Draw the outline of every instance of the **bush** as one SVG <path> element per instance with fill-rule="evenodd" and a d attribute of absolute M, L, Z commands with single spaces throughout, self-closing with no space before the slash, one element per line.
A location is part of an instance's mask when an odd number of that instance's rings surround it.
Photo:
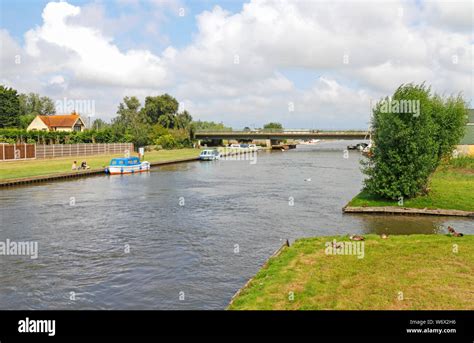
<path fill-rule="evenodd" d="M 7 138 L 2 136 L 0 136 L 0 143 L 15 144 L 16 142 L 16 140 L 11 138 Z"/>
<path fill-rule="evenodd" d="M 155 145 L 159 145 L 164 149 L 171 149 L 178 148 L 178 144 L 179 145 L 175 138 L 170 134 L 160 136 L 158 139 L 155 140 Z"/>
<path fill-rule="evenodd" d="M 373 111 L 372 128 L 373 153 L 363 164 L 363 172 L 369 177 L 364 181 L 365 189 L 370 193 L 384 198 L 395 199 L 402 197 L 412 197 L 427 191 L 429 178 L 439 164 L 442 158 L 450 154 L 463 135 L 467 111 L 465 101 L 460 97 L 451 97 L 444 99 L 439 96 L 431 94 L 431 90 L 424 85 L 415 85 L 410 84 L 399 86 L 392 98 L 386 98 L 377 103 Z M 408 111 L 400 105 L 409 103 L 413 104 Z M 398 108 L 394 104 L 399 104 Z"/>
<path fill-rule="evenodd" d="M 149 138 L 155 145 L 160 146 L 164 149 L 178 149 L 186 147 L 193 147 L 193 142 L 191 138 L 188 130 L 184 129 L 167 129 L 160 125 L 154 125 L 151 129 Z"/>

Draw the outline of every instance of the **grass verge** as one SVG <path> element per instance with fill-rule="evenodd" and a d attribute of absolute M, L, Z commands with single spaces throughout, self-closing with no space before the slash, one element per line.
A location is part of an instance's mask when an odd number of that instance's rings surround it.
<path fill-rule="evenodd" d="M 403 207 L 416 208 L 443 209 L 474 211 L 474 157 L 460 157 L 449 162 L 441 164 L 431 177 L 429 186 L 430 190 L 429 194 L 409 199 L 404 199 Z M 397 201 L 383 199 L 363 191 L 349 202 L 348 206 L 359 207 L 399 206 Z"/>
<path fill-rule="evenodd" d="M 474 281 L 474 236 L 454 237 L 443 235 L 410 235 L 390 236 L 385 240 L 376 235 L 367 235 L 364 244 L 364 258 L 359 258 L 353 255 L 326 255 L 325 250 L 325 243 L 335 239 L 339 242 L 348 241 L 348 237 L 322 237 L 297 240 L 291 247 L 285 248 L 279 256 L 270 259 L 266 267 L 260 270 L 251 282 L 234 300 L 228 309 L 235 310 L 406 310 L 437 309 L 474 309 L 474 292 L 472 288 Z"/>
<path fill-rule="evenodd" d="M 91 168 L 91 169 L 100 168 L 107 166 L 113 157 L 123 157 L 123 154 L 118 154 L 114 155 L 78 156 L 65 157 L 50 159 L 3 162 L 0 163 L 0 181 L 12 179 L 54 174 L 63 173 L 71 171 L 72 162 L 76 160 L 79 165 L 84 159 Z M 200 149 L 179 149 L 177 150 L 166 150 L 147 152 L 145 154 L 145 160 L 152 162 L 158 162 L 189 158 L 199 156 Z"/>

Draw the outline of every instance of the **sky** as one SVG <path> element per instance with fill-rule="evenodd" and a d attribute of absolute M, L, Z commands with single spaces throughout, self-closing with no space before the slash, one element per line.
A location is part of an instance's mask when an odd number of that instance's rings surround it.
<path fill-rule="evenodd" d="M 434 92 L 445 95 L 460 94 L 473 106 L 474 40 L 473 32 L 474 10 L 472 1 L 385 1 L 253 0 L 245 1 L 223 0 L 106 0 L 80 1 L 0 0 L 0 83 L 24 93 L 33 92 L 48 96 L 59 105 L 73 103 L 88 109 L 83 115 L 109 120 L 116 116 L 117 108 L 124 96 L 137 96 L 143 104 L 145 97 L 169 93 L 180 101 L 180 110 L 187 109 L 194 119 L 217 121 L 236 128 L 259 127 L 270 121 L 281 122 L 285 128 L 338 129 L 367 129 L 370 121 L 371 107 L 376 101 L 394 92 L 400 84 L 426 82 Z"/>

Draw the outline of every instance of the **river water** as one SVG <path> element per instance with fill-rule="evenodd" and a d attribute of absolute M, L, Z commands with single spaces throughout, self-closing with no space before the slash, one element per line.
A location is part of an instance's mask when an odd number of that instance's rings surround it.
<path fill-rule="evenodd" d="M 237 290 L 258 271 L 263 262 L 287 239 L 291 241 L 300 237 L 357 233 L 380 233 L 399 234 L 444 232 L 446 225 L 453 225 L 462 232 L 474 234 L 472 220 L 430 217 L 343 215 L 341 209 L 361 188 L 363 177 L 360 171 L 359 153 L 350 151 L 349 158 L 344 158 L 343 149 L 352 142 L 341 142 L 323 142 L 313 146 L 299 146 L 294 150 L 283 152 L 260 152 L 255 164 L 245 161 L 194 162 L 160 167 L 146 174 L 122 176 L 101 176 L 5 189 L 0 190 L 1 219 L 0 241 L 37 241 L 39 250 L 37 260 L 26 256 L 0 256 L 0 309 L 223 309 Z"/>

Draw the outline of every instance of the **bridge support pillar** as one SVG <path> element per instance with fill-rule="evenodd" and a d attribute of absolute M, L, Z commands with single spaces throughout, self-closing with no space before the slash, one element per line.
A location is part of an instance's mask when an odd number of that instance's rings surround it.
<path fill-rule="evenodd" d="M 266 139 L 265 142 L 266 142 L 266 146 L 267 148 L 271 148 L 272 146 L 272 141 L 270 139 Z"/>

